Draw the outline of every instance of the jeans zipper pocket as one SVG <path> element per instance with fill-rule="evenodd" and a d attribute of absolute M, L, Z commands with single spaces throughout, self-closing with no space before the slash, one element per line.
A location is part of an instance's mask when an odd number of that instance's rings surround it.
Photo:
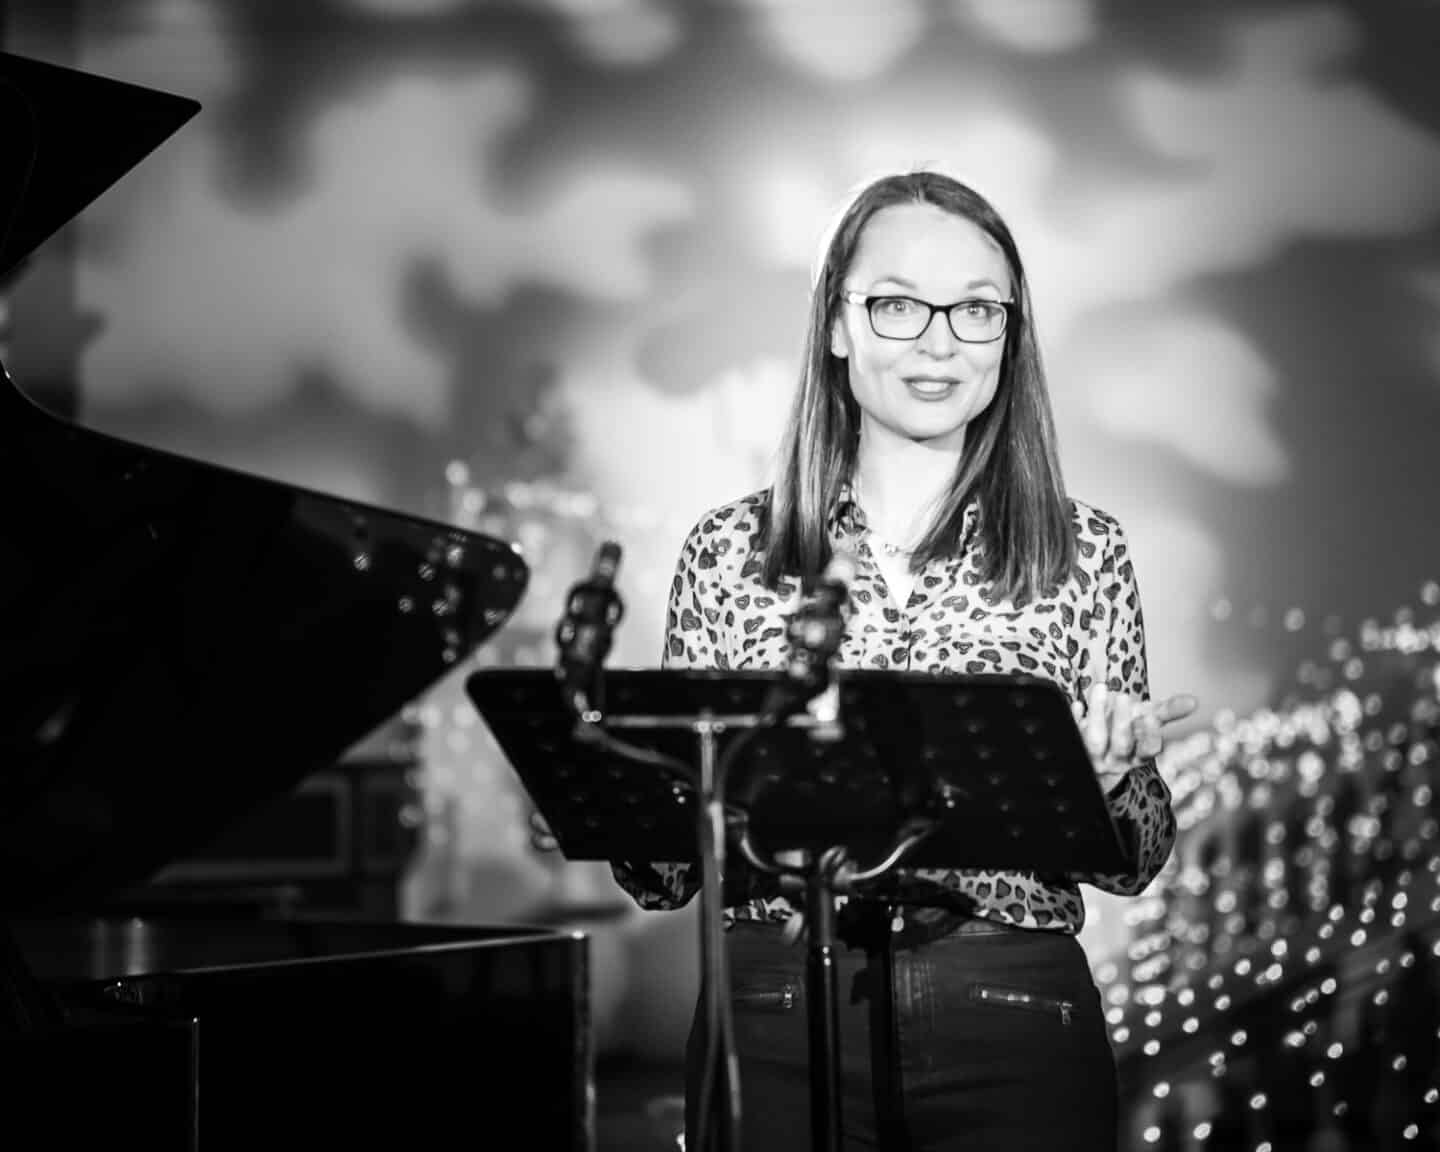
<path fill-rule="evenodd" d="M 792 1010 L 796 1001 L 796 988 L 792 985 L 786 984 L 780 988 L 770 991 L 751 990 L 734 993 L 732 1003 L 735 1008 L 761 1011 L 784 1012 Z"/>
<path fill-rule="evenodd" d="M 978 1002 L 1042 1012 L 1049 1014 L 1058 1013 L 1062 1023 L 1067 1026 L 1071 1025 L 1074 1003 L 1068 1000 L 990 984 L 975 983 L 970 986 L 970 998 Z"/>

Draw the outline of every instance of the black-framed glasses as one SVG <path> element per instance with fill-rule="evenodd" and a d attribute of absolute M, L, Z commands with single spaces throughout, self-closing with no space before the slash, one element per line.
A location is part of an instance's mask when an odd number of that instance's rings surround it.
<path fill-rule="evenodd" d="M 934 304 L 912 297 L 891 294 L 867 295 L 843 288 L 841 294 L 844 299 L 865 306 L 873 332 L 882 339 L 911 340 L 918 338 L 928 329 L 936 312 L 945 313 L 952 332 L 957 340 L 970 343 L 990 343 L 1004 335 L 1010 310 L 1016 306 L 1014 302 L 971 298 L 948 304 Z"/>

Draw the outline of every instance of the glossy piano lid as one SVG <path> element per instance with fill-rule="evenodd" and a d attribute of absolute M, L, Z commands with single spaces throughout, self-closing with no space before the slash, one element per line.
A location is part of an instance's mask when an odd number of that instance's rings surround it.
<path fill-rule="evenodd" d="M 491 537 L 297 488 L 126 442 L 62 421 L 30 402 L 0 366 L 0 922 L 26 915 L 90 911 L 208 843 L 228 824 L 328 765 L 447 676 L 511 616 L 526 588 L 529 570 L 512 545 Z M 0 207 L 14 218 L 1 267 L 11 267 L 194 114 L 195 102 L 0 55 Z"/>
<path fill-rule="evenodd" d="M 0 51 L 0 279 L 164 142 L 199 111 L 202 106 L 194 100 Z"/>

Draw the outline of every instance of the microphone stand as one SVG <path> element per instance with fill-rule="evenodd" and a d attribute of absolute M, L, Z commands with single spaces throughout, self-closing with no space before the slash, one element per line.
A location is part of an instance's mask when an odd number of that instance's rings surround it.
<path fill-rule="evenodd" d="M 620 556 L 620 545 L 608 540 L 597 552 L 590 577 L 572 586 L 554 636 L 560 653 L 555 670 L 567 707 L 576 719 L 573 734 L 579 741 L 599 744 L 624 759 L 661 768 L 698 788 L 697 836 L 701 871 L 702 986 L 706 989 L 707 1051 L 700 1091 L 700 1131 L 694 1134 L 693 1152 L 703 1152 L 712 1133 L 711 1098 L 722 1063 L 728 1119 L 720 1128 L 727 1152 L 739 1152 L 740 1104 L 738 1067 L 728 1006 L 728 976 L 723 938 L 723 884 L 726 825 L 723 792 L 723 769 L 717 754 L 717 737 L 727 729 L 726 719 L 700 715 L 687 724 L 699 739 L 699 772 L 678 761 L 619 739 L 603 727 L 602 666 L 624 608 L 612 585 Z"/>
<path fill-rule="evenodd" d="M 775 686 L 757 717 L 717 717 L 704 710 L 686 724 L 700 740 L 699 773 L 658 753 L 631 745 L 605 730 L 599 705 L 601 665 L 624 609 L 612 587 L 620 546 L 609 541 L 598 551 L 591 579 L 572 587 L 556 636 L 561 655 L 556 671 L 574 716 L 576 738 L 600 744 L 623 757 L 676 772 L 699 788 L 697 826 L 701 871 L 702 986 L 706 991 L 707 1050 L 702 1074 L 693 1152 L 704 1152 L 712 1135 L 721 1136 L 727 1152 L 739 1152 L 741 1107 L 738 1065 L 728 1004 L 729 979 L 723 937 L 723 882 L 728 822 L 724 789 L 730 767 L 755 734 L 789 723 L 810 727 L 814 740 L 838 740 L 844 734 L 838 718 L 839 694 L 831 666 L 843 639 L 848 588 L 854 574 L 854 560 L 842 554 L 834 557 L 810 599 L 794 613 L 786 629 L 791 651 L 787 680 Z M 921 837 L 910 840 L 879 868 L 856 874 L 842 848 L 831 848 L 802 871 L 762 859 L 750 843 L 746 817 L 743 813 L 734 822 L 743 854 L 752 865 L 794 883 L 795 876 L 804 876 L 805 912 L 811 933 L 806 985 L 810 996 L 811 1105 L 814 1148 L 838 1151 L 840 1136 L 840 1066 L 834 918 L 836 892 L 889 867 Z M 726 1118 L 711 1116 L 717 1073 L 725 1089 Z M 743 731 L 718 758 L 717 738 L 729 725 Z M 615 720 L 616 727 L 654 727 L 652 717 Z"/>
<path fill-rule="evenodd" d="M 713 883 L 716 887 L 714 901 L 721 901 L 726 813 L 724 797 L 730 769 L 744 748 L 759 734 L 785 725 L 806 726 L 815 741 L 834 742 L 844 737 L 839 715 L 839 691 L 832 665 L 844 636 L 844 607 L 855 568 L 849 556 L 836 556 L 807 604 L 801 604 L 786 626 L 790 655 L 786 678 L 770 691 L 758 716 L 734 724 L 743 729 L 711 773 L 715 727 L 706 724 L 702 737 L 702 864 L 709 866 L 712 855 L 717 869 L 705 872 L 701 904 L 706 928 L 703 939 L 706 974 L 728 985 L 719 915 L 703 899 Z M 795 889 L 794 878 L 803 875 L 804 907 L 810 942 L 806 970 L 809 1015 L 812 1134 L 815 1148 L 838 1152 L 840 1136 L 840 1064 L 834 893 L 856 879 L 843 848 L 831 848 L 801 870 L 762 859 L 751 844 L 746 811 L 729 821 L 743 856 L 757 869 L 782 876 L 782 886 Z M 702 1134 L 710 1132 L 709 1093 L 717 1041 L 723 1038 L 732 1122 L 726 1140 L 733 1150 L 739 1114 L 738 1071 L 728 1013 L 722 1013 L 721 1036 L 716 1037 L 716 1011 L 706 1002 L 711 1022 L 699 1113 Z"/>

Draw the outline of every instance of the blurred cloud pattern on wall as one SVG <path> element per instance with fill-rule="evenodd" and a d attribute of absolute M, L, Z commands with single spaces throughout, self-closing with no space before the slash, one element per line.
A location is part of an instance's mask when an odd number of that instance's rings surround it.
<path fill-rule="evenodd" d="M 72 377 L 84 422 L 114 434 L 307 487 L 474 526 L 503 502 L 538 571 L 506 659 L 547 662 L 546 636 L 599 531 L 619 535 L 627 610 L 611 664 L 656 664 L 669 579 L 683 533 L 706 508 L 764 484 L 798 367 L 810 276 L 828 226 L 855 187 L 886 170 L 939 166 L 987 193 L 1014 227 L 1030 273 L 1071 491 L 1119 516 L 1132 538 L 1148 622 L 1153 691 L 1197 691 L 1207 718 L 1264 703 L 1330 634 L 1406 603 L 1440 568 L 1433 532 L 1440 383 L 1440 96 L 1431 76 L 1440 6 L 1417 1 L 1169 5 L 1097 0 L 737 0 L 699 5 L 662 0 L 325 0 L 301 4 L 244 0 L 22 0 L 8 5 L 8 48 L 198 98 L 205 110 L 38 257 L 14 290 L 11 367 L 17 378 Z M 470 866 L 458 907 L 473 917 L 519 916 L 558 884 L 580 900 L 608 898 L 607 876 L 532 859 L 519 832 L 524 796 L 475 726 L 454 683 L 429 703 L 455 813 L 447 853 Z M 1120 907 L 1097 899 L 1088 943 L 1103 951 Z M 629 980 L 670 981 L 683 1017 L 689 992 L 635 952 Z M 691 935 L 688 915 L 626 931 L 667 934 L 682 955 Z M 616 975 L 611 1014 L 645 1030 Z"/>

